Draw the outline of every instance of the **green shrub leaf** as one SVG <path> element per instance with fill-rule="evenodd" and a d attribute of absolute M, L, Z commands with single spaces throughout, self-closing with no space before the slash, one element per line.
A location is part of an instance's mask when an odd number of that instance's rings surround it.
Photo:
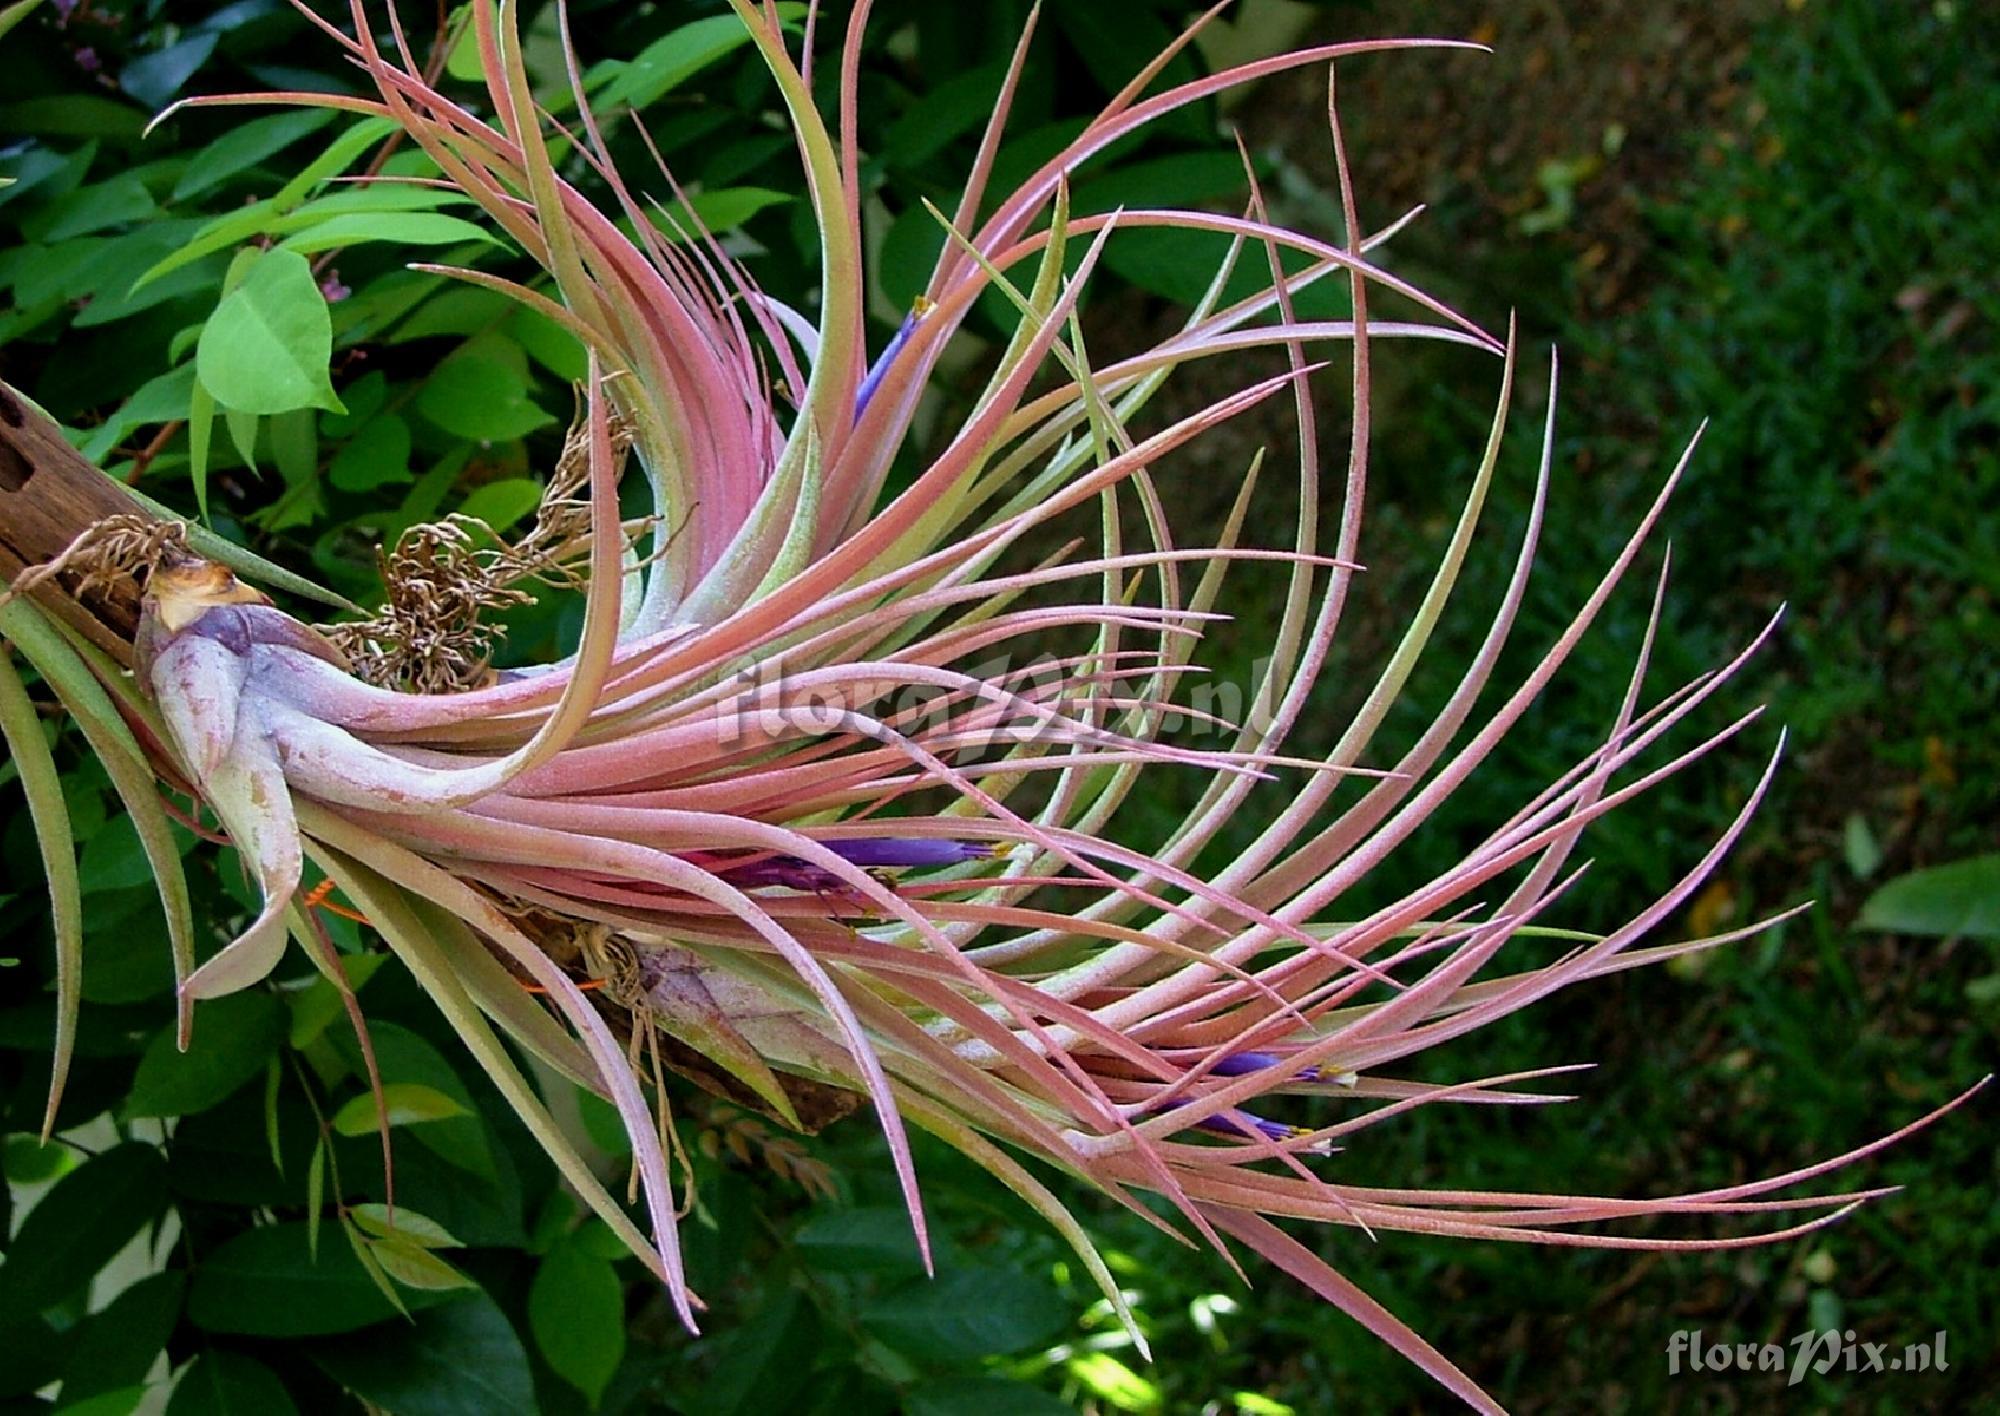
<path fill-rule="evenodd" d="M 244 123 L 197 150 L 175 184 L 172 196 L 178 201 L 203 193 L 326 125 L 334 116 L 331 110 L 311 109 L 282 113 Z"/>
<path fill-rule="evenodd" d="M 15 2 L 0 8 L 0 38 L 4 36 L 24 19 L 41 0 L 15 0 Z"/>
<path fill-rule="evenodd" d="M 816 1271 L 893 1273 L 915 1275 L 923 1272 L 923 1263 L 906 1210 L 883 1206 L 831 1211 L 811 1219 L 798 1230 L 793 1240 L 804 1262 Z"/>
<path fill-rule="evenodd" d="M 400 1416 L 477 1416 L 538 1410 L 532 1374 L 524 1347 L 502 1311 L 483 1293 L 418 1312 L 411 1321 L 388 1324 L 380 1329 L 316 1345 L 312 1354 L 319 1366 L 344 1387 L 376 1406 Z"/>
<path fill-rule="evenodd" d="M 370 241 L 386 240 L 408 245 L 445 245 L 468 241 L 491 243 L 496 239 L 484 229 L 460 218 L 433 212 L 391 211 L 355 211 L 337 214 L 283 239 L 278 249 L 308 254 Z"/>
<path fill-rule="evenodd" d="M 200 1354 L 180 1379 L 167 1406 L 167 1416 L 285 1416 L 297 1409 L 281 1380 L 263 1363 L 237 1352 L 210 1350 Z"/>
<path fill-rule="evenodd" d="M 296 251 L 275 250 L 264 253 L 211 316 L 197 345 L 197 365 L 202 383 L 221 405 L 238 413 L 275 414 L 309 406 L 337 411 L 342 407 L 332 388 L 329 373 L 332 339 L 330 314 L 307 259 Z"/>
<path fill-rule="evenodd" d="M 416 407 L 437 426 L 456 436 L 485 443 L 510 441 L 556 421 L 553 416 L 532 402 L 525 377 L 502 360 L 483 353 L 465 352 L 446 359 L 425 383 L 416 400 Z"/>
<path fill-rule="evenodd" d="M 191 1045 L 186 1053 L 179 1051 L 171 1024 L 149 1042 L 135 1077 L 125 1112 L 132 1116 L 176 1116 L 196 1113 L 218 1104 L 261 1073 L 286 1040 L 289 1016 L 283 1004 L 270 993 L 251 990 L 208 1001 L 197 1007 Z"/>
<path fill-rule="evenodd" d="M 180 1305 L 188 1287 L 188 1275 L 170 1271 L 141 1279 L 81 1323 L 62 1366 L 62 1409 L 73 1410 L 72 1402 L 142 1384 L 180 1319 Z"/>
<path fill-rule="evenodd" d="M 535 511 L 543 498 L 543 487 L 532 479 L 504 479 L 480 486 L 468 495 L 459 509 L 462 514 L 480 520 L 497 531 L 504 531 Z"/>
<path fill-rule="evenodd" d="M 365 1232 L 377 1238 L 395 1238 L 426 1248 L 449 1248 L 462 1247 L 461 1243 L 441 1224 L 404 1206 L 399 1206 L 392 1212 L 386 1204 L 365 1203 L 352 1206 L 350 1217 Z"/>
<path fill-rule="evenodd" d="M 420 1243 L 404 1238 L 388 1238 L 367 1240 L 369 1254 L 384 1273 L 406 1288 L 427 1291 L 445 1291 L 474 1288 L 475 1284 L 446 1261 L 433 1254 Z"/>
<path fill-rule="evenodd" d="M 789 194 L 756 187 L 734 187 L 705 192 L 684 200 L 677 200 L 656 216 L 655 223 L 665 235 L 676 242 L 696 240 L 704 233 L 719 234 L 732 230 L 766 208 L 793 200 Z"/>
<path fill-rule="evenodd" d="M 919 1279 L 866 1306 L 861 1315 L 864 1326 L 891 1347 L 911 1357 L 929 1360 L 963 1360 L 1027 1350 L 1051 1340 L 1067 1324 L 1068 1312 L 1059 1292 L 1045 1279 L 1005 1268 L 948 1270 L 934 1281 Z"/>
<path fill-rule="evenodd" d="M 1888 882 L 1865 902 L 1859 920 L 1860 927 L 1900 933 L 1944 937 L 2000 938 L 2000 854 L 1990 854 L 1914 872 Z"/>
<path fill-rule="evenodd" d="M 994 1377 L 964 1377 L 922 1383 L 908 1390 L 904 1397 L 904 1416 L 1074 1416 L 1074 1408 L 1051 1394 L 1025 1384 Z"/>
<path fill-rule="evenodd" d="M 367 492 L 382 486 L 412 481 L 410 466 L 411 437 L 407 422 L 393 414 L 386 414 L 368 421 L 335 456 L 329 467 L 329 479 L 337 489 L 349 492 Z"/>
<path fill-rule="evenodd" d="M 625 1345 L 624 1306 L 621 1284 L 611 1263 L 588 1253 L 573 1241 L 558 1244 L 541 1261 L 529 1293 L 528 1317 L 535 1344 L 553 1371 L 581 1391 L 596 1409 L 623 1358 Z"/>
<path fill-rule="evenodd" d="M 380 1322 L 396 1314 L 395 1305 L 382 1294 L 347 1244 L 320 1244 L 316 1258 L 311 1252 L 305 1222 L 289 1222 L 248 1230 L 223 1243 L 196 1268 L 189 1296 L 188 1318 L 205 1331 L 265 1337 L 288 1337 L 345 1332 Z M 435 1294 L 412 1292 L 402 1296 L 410 1309 L 439 1299 Z"/>
<path fill-rule="evenodd" d="M 157 1215 L 165 1198 L 165 1164 L 158 1150 L 141 1143 L 127 1143 L 109 1149 L 63 1176 L 27 1215 L 8 1247 L 5 1262 L 0 1264 L 0 1328 L 39 1313 L 81 1290 L 103 1266 Z"/>
<path fill-rule="evenodd" d="M 392 1082 L 382 1086 L 382 1104 L 386 1109 L 387 1121 L 392 1127 L 441 1120 L 468 1115 L 467 1109 L 445 1094 L 423 1084 Z M 356 1136 L 372 1134 L 380 1127 L 383 1112 L 371 1092 L 352 1099 L 341 1107 L 333 1119 L 334 1130 L 341 1135 Z"/>
<path fill-rule="evenodd" d="M 592 99 L 593 107 L 604 113 L 626 106 L 644 108 L 703 69 L 721 60 L 752 37 L 740 19 L 730 14 L 697 20 L 671 31 L 625 63 L 612 62 L 592 68 L 588 85 L 606 84 L 602 92 Z M 788 1 L 777 6 L 780 19 L 789 23 L 803 16 L 806 6 Z"/>

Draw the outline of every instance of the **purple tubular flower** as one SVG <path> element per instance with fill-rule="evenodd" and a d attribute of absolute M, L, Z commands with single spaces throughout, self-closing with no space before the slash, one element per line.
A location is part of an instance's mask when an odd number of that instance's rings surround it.
<path fill-rule="evenodd" d="M 826 849 L 864 870 L 939 867 L 990 857 L 990 848 L 982 844 L 943 839 L 879 837 L 868 837 L 824 842 Z M 827 869 L 788 854 L 778 854 L 721 869 L 722 878 L 739 887 L 778 886 L 818 893 L 839 893 L 847 888 L 844 881 Z"/>
<path fill-rule="evenodd" d="M 1229 1135 L 1259 1135 L 1266 1139 L 1279 1142 L 1289 1140 L 1304 1133 L 1301 1128 L 1261 1117 L 1246 1111 L 1235 1110 L 1205 1118 L 1196 1124 L 1202 1129 Z"/>
<path fill-rule="evenodd" d="M 989 857 L 992 849 L 983 844 L 935 838 L 862 837 L 824 842 L 826 848 L 851 863 L 866 868 L 912 868 L 948 866 Z"/>
<path fill-rule="evenodd" d="M 894 336 L 865 374 L 856 395 L 855 417 L 857 421 L 864 412 L 890 367 L 907 343 L 919 322 L 931 311 L 931 301 L 920 296 Z"/>
<path fill-rule="evenodd" d="M 1210 1069 L 1212 1075 L 1223 1077 L 1234 1077 L 1283 1065 L 1283 1059 L 1274 1053 L 1252 1051 L 1228 1054 L 1216 1061 Z M 1313 1065 L 1297 1069 L 1292 1079 L 1305 1082 L 1321 1081 L 1321 1070 Z"/>
<path fill-rule="evenodd" d="M 1286 1142 L 1308 1134 L 1305 1128 L 1272 1120 L 1241 1109 L 1232 1110 L 1204 1117 L 1192 1124 L 1198 1129 L 1224 1135 L 1251 1138 L 1261 1138 L 1274 1142 Z M 1160 1103 L 1154 1110 L 1154 1114 L 1169 1112 L 1187 1104 L 1183 1098 Z M 1322 1154 L 1332 1148 L 1315 1145 L 1309 1149 Z"/>

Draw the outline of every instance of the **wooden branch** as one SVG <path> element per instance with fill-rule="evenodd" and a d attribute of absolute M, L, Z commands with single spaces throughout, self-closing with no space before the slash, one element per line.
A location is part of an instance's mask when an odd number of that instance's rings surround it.
<path fill-rule="evenodd" d="M 69 444 L 58 427 L 4 382 L 0 382 L 0 573 L 11 585 L 26 569 L 51 561 L 94 524 L 113 516 L 158 518 Z M 77 599 L 74 578 L 65 574 L 30 591 L 29 597 L 129 667 L 139 616 L 140 589 L 135 583 Z"/>

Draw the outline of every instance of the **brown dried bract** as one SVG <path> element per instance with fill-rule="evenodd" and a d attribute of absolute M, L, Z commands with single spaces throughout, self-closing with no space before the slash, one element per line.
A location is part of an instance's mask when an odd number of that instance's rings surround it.
<path fill-rule="evenodd" d="M 533 525 L 518 541 L 508 543 L 483 521 L 459 514 L 408 528 L 379 560 L 386 596 L 381 609 L 368 620 L 320 626 L 348 656 L 358 676 L 379 686 L 427 694 L 453 693 L 481 687 L 492 680 L 492 658 L 506 629 L 490 622 L 490 613 L 534 602 L 535 594 L 523 587 L 527 582 L 578 588 L 589 549 L 590 506 L 582 494 L 588 479 L 589 440 L 586 424 L 580 419 L 570 430 Z M 628 423 L 614 416 L 611 431 L 614 456 L 622 458 L 632 442 Z"/>
<path fill-rule="evenodd" d="M 65 574 L 76 577 L 71 593 L 79 602 L 92 593 L 107 593 L 123 583 L 143 585 L 163 566 L 198 561 L 188 547 L 185 524 L 135 513 L 108 517 L 88 525 L 56 556 L 23 572 L 0 596 L 0 606 Z"/>

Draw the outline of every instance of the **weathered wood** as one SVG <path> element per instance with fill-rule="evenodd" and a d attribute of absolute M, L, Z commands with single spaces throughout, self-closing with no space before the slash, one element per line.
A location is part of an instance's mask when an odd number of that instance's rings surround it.
<path fill-rule="evenodd" d="M 153 515 L 111 478 L 91 464 L 64 439 L 59 428 L 5 383 L 0 381 L 0 574 L 13 584 L 24 570 L 55 558 L 90 526 L 111 516 Z M 36 602 L 92 640 L 122 664 L 129 665 L 139 617 L 140 590 L 136 584 L 91 593 L 82 601 L 75 596 L 76 577 L 65 575 L 28 593 Z"/>

